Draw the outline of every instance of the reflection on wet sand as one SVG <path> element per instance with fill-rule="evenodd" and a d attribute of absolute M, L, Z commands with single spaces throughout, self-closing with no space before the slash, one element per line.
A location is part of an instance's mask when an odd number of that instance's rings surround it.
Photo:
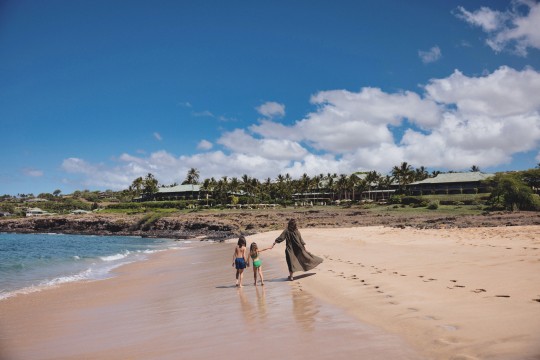
<path fill-rule="evenodd" d="M 267 313 L 265 295 L 265 288 L 266 287 L 262 286 L 260 287 L 256 287 L 257 302 L 259 313 L 259 318 L 261 322 L 265 322 L 267 317 Z"/>
<path fill-rule="evenodd" d="M 256 353 L 267 359 L 348 359 L 361 357 L 372 359 L 418 359 L 399 339 L 366 326 L 347 315 L 341 310 L 321 302 L 302 289 L 302 278 L 291 283 L 281 278 L 286 264 L 269 259 L 266 263 L 264 286 L 248 285 L 240 289 L 230 285 L 234 275 L 227 260 L 221 263 L 215 259 L 228 259 L 234 244 L 215 244 L 178 252 L 161 254 L 156 260 L 129 266 L 118 279 L 62 288 L 0 304 L 2 323 L 2 346 L 0 358 L 10 351 L 11 358 L 30 359 L 133 359 L 137 358 L 206 360 L 215 358 L 216 354 L 234 354 L 240 342 L 247 354 Z M 193 267 L 194 263 L 212 264 L 204 267 Z M 23 324 L 21 319 L 32 319 Z"/>
<path fill-rule="evenodd" d="M 315 304 L 313 296 L 305 292 L 300 289 L 293 289 L 291 292 L 292 297 L 293 313 L 297 323 L 301 326 L 303 330 L 309 331 L 313 331 L 314 328 L 315 316 L 319 313 L 318 306 Z"/>

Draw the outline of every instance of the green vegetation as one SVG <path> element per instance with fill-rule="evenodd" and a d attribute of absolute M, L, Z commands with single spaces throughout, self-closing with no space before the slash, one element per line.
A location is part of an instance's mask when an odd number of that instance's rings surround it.
<path fill-rule="evenodd" d="M 262 181 L 245 174 L 238 178 L 224 176 L 218 180 L 211 178 L 199 181 L 199 170 L 190 168 L 182 184 L 198 185 L 200 189 L 199 200 L 188 194 L 181 200 L 159 201 L 144 201 L 154 198 L 161 185 L 151 173 L 135 179 L 128 189 L 120 191 L 94 191 L 84 190 L 65 195 L 58 188 L 52 193 L 41 193 L 36 197 L 32 194 L 5 195 L 0 197 L 0 211 L 23 215 L 28 207 L 37 207 L 52 213 L 65 214 L 75 210 L 97 210 L 108 213 L 138 214 L 142 213 L 163 215 L 178 212 L 198 211 L 209 208 L 220 210 L 232 207 L 255 208 L 260 204 L 273 204 L 288 207 L 324 204 L 345 207 L 357 206 L 372 211 L 384 211 L 423 212 L 478 213 L 488 210 L 521 210 L 540 211 L 540 198 L 537 194 L 540 190 L 540 167 L 517 172 L 499 173 L 485 183 L 491 193 L 475 194 L 421 195 L 415 196 L 408 195 L 407 184 L 436 176 L 439 172 L 430 173 L 423 167 L 415 168 L 403 161 L 399 166 L 394 166 L 389 175 L 384 176 L 375 171 L 354 173 L 350 175 L 331 173 L 309 176 L 305 174 L 295 180 L 288 174 L 280 174 L 273 180 L 269 178 Z M 393 196 L 382 201 L 377 194 L 392 189 L 397 189 Z M 470 171 L 479 171 L 478 166 L 472 166 Z M 148 218 L 147 221 L 157 221 L 157 218 Z"/>
<path fill-rule="evenodd" d="M 526 182 L 527 177 L 528 172 L 514 172 L 516 173 L 498 174 L 490 181 L 493 187 L 493 191 L 489 200 L 490 207 L 493 209 L 503 209 L 512 211 L 517 210 L 540 210 L 540 198 Z M 538 181 L 527 178 L 531 181 Z"/>

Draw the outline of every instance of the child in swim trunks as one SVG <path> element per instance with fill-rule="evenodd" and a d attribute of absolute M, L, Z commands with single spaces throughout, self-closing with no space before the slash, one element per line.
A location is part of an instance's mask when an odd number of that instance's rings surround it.
<path fill-rule="evenodd" d="M 234 253 L 232 266 L 236 268 L 236 287 L 242 287 L 243 272 L 246 267 L 246 240 L 244 236 L 240 236 L 236 247 Z"/>
<path fill-rule="evenodd" d="M 257 273 L 259 274 L 261 285 L 264 285 L 264 283 L 262 271 L 262 262 L 260 258 L 259 257 L 259 253 L 273 248 L 273 246 L 268 248 L 259 250 L 257 245 L 254 241 L 250 246 L 250 257 L 253 261 L 254 282 L 254 286 L 258 285 L 257 284 Z M 248 267 L 250 262 L 249 257 L 248 259 Z"/>

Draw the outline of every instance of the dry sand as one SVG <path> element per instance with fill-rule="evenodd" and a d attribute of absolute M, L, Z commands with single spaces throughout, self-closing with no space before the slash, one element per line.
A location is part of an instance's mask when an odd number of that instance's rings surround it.
<path fill-rule="evenodd" d="M 338 229 L 301 229 L 309 251 L 325 258 L 325 262 L 317 268 L 317 274 L 292 283 L 293 287 L 300 286 L 305 290 L 348 311 L 359 319 L 401 336 L 430 359 L 540 359 L 540 226 L 534 226 L 426 230 L 373 227 Z M 257 242 L 276 237 L 280 232 L 271 232 L 250 237 Z"/>
<path fill-rule="evenodd" d="M 208 244 L 194 243 L 192 248 L 157 254 L 147 261 L 128 265 L 118 269 L 115 279 L 63 285 L 57 288 L 0 301 L 0 359 L 204 359 L 245 357 L 303 359 L 540 359 L 540 226 L 511 227 L 424 230 L 371 227 L 336 229 L 301 229 L 308 250 L 326 259 L 319 267 L 288 282 L 282 244 L 262 254 L 266 285 L 253 287 L 251 269 L 247 270 L 243 289 L 234 288 L 234 273 L 231 263 L 234 242 Z M 270 246 L 279 231 L 248 236 L 248 242 L 255 241 L 262 247 Z"/>

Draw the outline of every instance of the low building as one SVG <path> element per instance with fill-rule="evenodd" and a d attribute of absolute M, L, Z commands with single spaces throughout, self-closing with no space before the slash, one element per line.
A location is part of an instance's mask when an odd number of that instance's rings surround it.
<path fill-rule="evenodd" d="M 30 208 L 26 210 L 26 217 L 28 217 L 49 215 L 52 214 L 39 208 Z"/>
<path fill-rule="evenodd" d="M 171 187 L 163 187 L 158 189 L 158 192 L 148 196 L 142 196 L 140 201 L 147 201 L 151 200 L 156 201 L 181 200 L 197 200 L 206 199 L 207 193 L 202 191 L 200 185 L 196 184 L 188 184 L 186 185 L 178 185 Z"/>
<path fill-rule="evenodd" d="M 494 176 L 494 174 L 488 174 L 480 172 L 458 172 L 454 173 L 443 173 L 439 174 L 435 177 L 411 183 L 406 186 L 407 191 L 412 195 L 452 194 L 470 194 L 485 193 L 489 191 L 485 180 L 487 180 Z"/>

